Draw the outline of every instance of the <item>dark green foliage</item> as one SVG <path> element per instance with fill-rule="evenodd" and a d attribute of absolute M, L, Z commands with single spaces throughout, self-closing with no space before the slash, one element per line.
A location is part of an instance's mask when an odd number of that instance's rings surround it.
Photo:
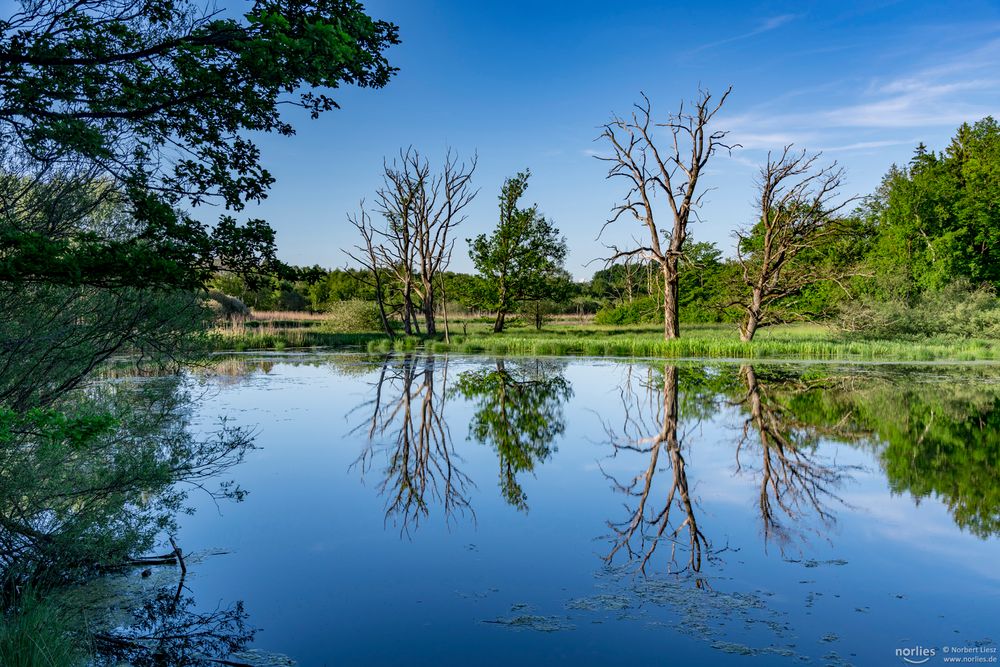
<path fill-rule="evenodd" d="M 318 266 L 308 267 L 297 267 L 291 266 L 279 274 L 271 275 L 255 284 L 249 283 L 243 276 L 229 272 L 216 273 L 209 282 L 213 288 L 237 298 L 256 310 L 298 310 L 316 312 L 326 311 L 339 302 L 353 300 L 374 300 L 374 295 L 364 280 L 364 271 L 353 269 L 323 269 Z"/>
<path fill-rule="evenodd" d="M 868 261 L 876 276 L 866 287 L 869 292 L 882 299 L 911 299 L 924 290 L 941 288 L 954 280 L 966 279 L 974 283 L 1000 284 L 1000 127 L 991 116 L 970 125 L 963 123 L 945 152 L 934 154 L 921 144 L 907 167 L 890 169 L 878 191 L 869 201 L 865 214 L 872 236 Z"/>
<path fill-rule="evenodd" d="M 630 301 L 626 301 L 614 306 L 605 306 L 596 313 L 594 320 L 595 324 L 620 326 L 656 322 L 662 322 L 663 318 L 662 304 L 656 301 L 654 297 L 646 296 Z"/>
<path fill-rule="evenodd" d="M 633 263 L 629 264 L 614 264 L 595 273 L 589 285 L 589 293 L 606 301 L 597 314 L 595 323 L 609 325 L 628 325 L 663 322 L 664 317 L 662 301 L 662 274 L 654 263 Z M 678 303 L 681 320 L 688 323 L 717 322 L 725 319 L 725 313 L 720 304 L 724 302 L 731 283 L 730 275 L 734 267 L 723 260 L 722 253 L 714 243 L 693 241 L 689 237 L 678 271 L 679 290 Z"/>
<path fill-rule="evenodd" d="M 53 236 L 44 230 L 2 226 L 0 278 L 104 286 L 193 286 L 202 283 L 217 260 L 238 273 L 273 259 L 273 232 L 259 219 L 240 227 L 232 216 L 223 216 L 214 230 L 175 210 L 179 204 L 218 201 L 233 211 L 264 197 L 274 178 L 259 162 L 259 151 L 248 135 L 255 132 L 294 133 L 294 128 L 278 113 L 282 102 L 304 107 L 313 117 L 337 105 L 317 88 L 337 88 L 341 83 L 377 87 L 385 85 L 393 73 L 382 52 L 397 41 L 396 26 L 369 18 L 354 0 L 258 1 L 240 18 L 223 18 L 188 0 L 146 0 L 139 4 L 117 0 L 85 0 L 68 5 L 50 0 L 26 5 L 25 10 L 0 23 L 0 122 L 16 156 L 30 158 L 29 172 L 44 172 L 56 164 L 82 183 L 104 178 L 135 222 L 128 235 L 77 229 L 71 236 Z"/>

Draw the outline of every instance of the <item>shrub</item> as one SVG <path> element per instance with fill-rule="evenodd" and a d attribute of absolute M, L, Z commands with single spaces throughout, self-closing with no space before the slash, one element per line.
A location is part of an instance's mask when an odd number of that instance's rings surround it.
<path fill-rule="evenodd" d="M 866 338 L 883 338 L 903 336 L 915 337 L 941 335 L 963 338 L 1000 338 L 1000 300 L 993 289 L 985 286 L 974 287 L 966 281 L 956 281 L 939 290 L 925 292 L 911 304 L 901 300 L 895 301 L 861 300 L 849 303 L 841 309 L 839 325 L 844 330 Z"/>
<path fill-rule="evenodd" d="M 233 296 L 227 295 L 220 291 L 216 290 L 210 290 L 208 294 L 210 300 L 209 303 L 210 308 L 220 316 L 228 320 L 243 320 L 250 316 L 250 309 L 239 299 Z"/>
<path fill-rule="evenodd" d="M 650 297 L 642 297 L 628 302 L 624 302 L 614 307 L 605 306 L 596 313 L 594 320 L 595 324 L 608 325 L 630 325 L 662 321 L 663 317 L 662 307 L 656 300 Z"/>
<path fill-rule="evenodd" d="M 325 322 L 325 328 L 338 333 L 351 333 L 381 331 L 382 327 L 377 305 L 373 302 L 358 300 L 348 300 L 336 303 L 331 306 L 328 317 Z"/>

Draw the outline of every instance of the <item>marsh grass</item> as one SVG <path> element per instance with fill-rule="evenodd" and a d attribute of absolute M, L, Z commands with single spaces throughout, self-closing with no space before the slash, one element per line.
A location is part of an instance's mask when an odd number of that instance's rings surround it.
<path fill-rule="evenodd" d="M 17 609 L 7 614 L 0 614 L 0 664 L 4 667 L 69 667 L 85 664 L 87 656 L 80 643 L 80 638 L 72 632 L 67 621 L 66 612 L 53 600 L 42 600 L 32 595 L 23 595 Z"/>
<path fill-rule="evenodd" d="M 761 333 L 753 343 L 743 343 L 731 328 L 714 325 L 697 325 L 684 328 L 680 340 L 664 341 L 659 331 L 590 326 L 538 332 L 522 332 L 497 335 L 476 334 L 453 336 L 450 344 L 437 340 L 424 342 L 425 349 L 438 352 L 483 353 L 502 355 L 644 357 L 673 358 L 698 357 L 752 359 L 761 358 L 786 358 L 828 360 L 879 360 L 912 361 L 949 360 L 962 361 L 1000 359 L 1000 340 L 927 338 L 920 340 L 862 340 L 843 335 L 829 328 L 817 325 L 776 327 Z M 400 348 L 402 340 L 393 345 L 383 339 L 369 343 L 369 351 L 386 351 Z M 409 339 L 404 345 L 413 346 Z"/>
<path fill-rule="evenodd" d="M 321 324 L 284 326 L 271 322 L 258 322 L 252 325 L 237 322 L 218 326 L 209 332 L 207 338 L 208 349 L 219 351 L 236 351 L 320 347 L 364 347 L 371 341 L 384 338 L 384 334 L 375 332 L 347 333 L 327 329 Z"/>
<path fill-rule="evenodd" d="M 740 359 L 775 358 L 910 361 L 952 360 L 963 361 L 1000 359 L 1000 340 L 937 336 L 898 338 L 882 340 L 862 338 L 819 324 L 784 325 L 763 329 L 752 343 L 741 343 L 734 326 L 722 324 L 690 324 L 682 327 L 680 340 L 664 341 L 660 325 L 613 326 L 582 322 L 562 322 L 549 324 L 540 331 L 525 325 L 515 326 L 501 334 L 492 334 L 490 322 L 476 320 L 452 323 L 449 344 L 441 336 L 431 339 L 401 336 L 390 342 L 381 332 L 342 333 L 328 329 L 321 321 L 308 326 L 283 327 L 276 320 L 249 327 L 237 324 L 214 330 L 210 336 L 211 349 L 235 351 L 316 347 L 361 347 L 373 352 L 425 350 L 439 352 L 535 356 L 593 356 L 678 358 L 689 357 L 734 358 Z"/>

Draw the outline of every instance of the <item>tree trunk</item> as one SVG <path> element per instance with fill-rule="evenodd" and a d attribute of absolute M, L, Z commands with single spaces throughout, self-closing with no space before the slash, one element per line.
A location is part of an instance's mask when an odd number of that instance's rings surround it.
<path fill-rule="evenodd" d="M 442 310 L 444 321 L 444 330 L 445 342 L 450 344 L 450 332 L 447 305 L 447 296 L 443 276 L 440 283 L 442 296 Z"/>
<path fill-rule="evenodd" d="M 756 331 L 759 327 L 762 310 L 762 290 L 758 287 L 754 287 L 752 291 L 752 298 L 747 310 L 747 316 L 740 330 L 741 336 L 741 341 L 748 342 L 752 341 Z"/>
<path fill-rule="evenodd" d="M 390 341 L 394 339 L 394 335 L 385 310 L 383 289 L 378 275 L 376 273 L 375 278 L 375 290 L 377 305 L 383 329 Z"/>
<path fill-rule="evenodd" d="M 433 298 L 429 292 L 422 305 L 425 322 L 426 335 L 432 336 L 436 334 L 436 328 Z"/>
<path fill-rule="evenodd" d="M 676 339 L 680 337 L 678 310 L 678 283 L 677 262 L 676 258 L 670 258 L 663 268 L 664 282 L 664 340 Z"/>
<path fill-rule="evenodd" d="M 503 331 L 505 322 L 505 313 L 502 311 L 498 311 L 496 317 L 493 329 L 494 333 L 500 333 Z"/>
<path fill-rule="evenodd" d="M 421 277 L 423 288 L 423 301 L 421 305 L 425 323 L 425 335 L 432 336 L 436 334 L 435 307 L 435 291 L 432 278 L 426 277 L 426 271 Z"/>
<path fill-rule="evenodd" d="M 411 287 L 408 283 L 404 284 L 402 296 L 403 300 L 402 314 L 404 333 L 408 336 L 412 334 L 412 326 L 413 310 L 411 292 Z"/>
<path fill-rule="evenodd" d="M 536 330 L 541 330 L 542 326 L 542 315 L 540 301 L 535 301 L 535 322 Z"/>

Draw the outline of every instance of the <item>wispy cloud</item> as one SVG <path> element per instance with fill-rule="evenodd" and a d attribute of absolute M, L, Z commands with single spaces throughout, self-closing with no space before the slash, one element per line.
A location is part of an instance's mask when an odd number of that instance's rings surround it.
<path fill-rule="evenodd" d="M 825 153 L 863 151 L 902 145 L 916 145 L 920 140 L 918 137 L 896 140 L 886 140 L 855 142 L 844 145 L 826 146 L 818 149 Z"/>
<path fill-rule="evenodd" d="M 754 29 L 745 33 L 704 44 L 692 50 L 691 53 L 697 53 L 709 49 L 739 41 L 745 40 L 764 33 L 777 29 L 799 17 L 794 14 L 784 14 L 767 18 L 763 21 Z"/>
<path fill-rule="evenodd" d="M 953 54 L 928 67 L 919 67 L 900 72 L 892 77 L 874 77 L 867 80 L 846 79 L 827 85 L 825 90 L 812 89 L 801 95 L 794 91 L 784 93 L 781 100 L 774 100 L 724 120 L 732 139 L 750 150 L 776 148 L 789 143 L 834 152 L 861 151 L 914 143 L 914 129 L 953 128 L 962 123 L 1000 112 L 1000 58 L 1000 38 L 976 48 Z"/>

